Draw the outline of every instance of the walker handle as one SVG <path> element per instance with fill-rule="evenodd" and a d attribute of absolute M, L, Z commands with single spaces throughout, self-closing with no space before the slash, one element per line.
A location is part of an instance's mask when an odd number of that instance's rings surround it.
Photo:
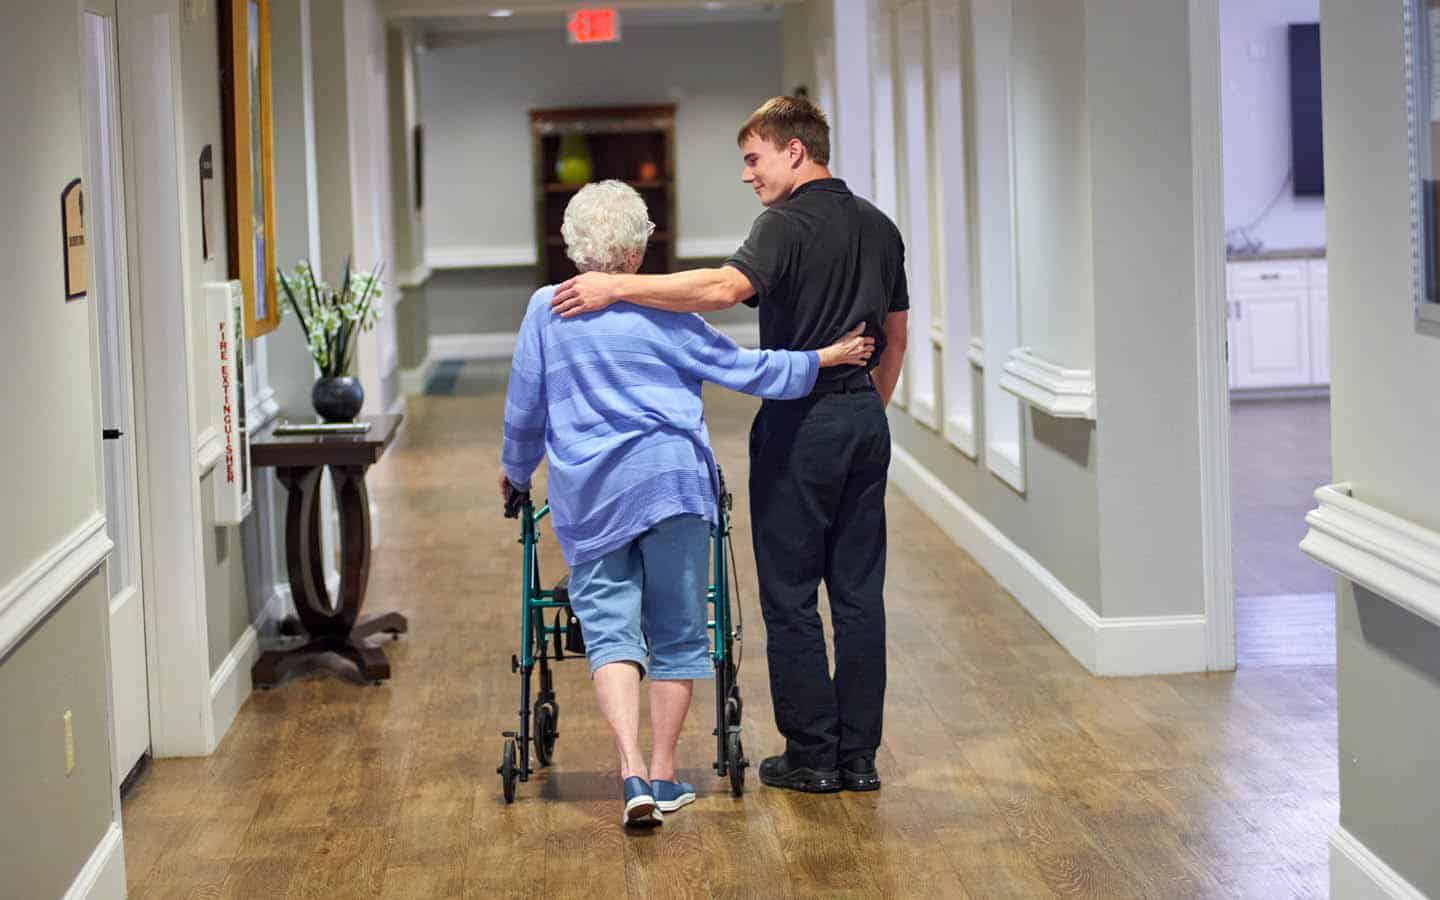
<path fill-rule="evenodd" d="M 518 491 L 507 479 L 504 512 L 504 517 L 508 519 L 518 518 L 521 508 L 529 505 L 531 501 L 529 491 Z"/>

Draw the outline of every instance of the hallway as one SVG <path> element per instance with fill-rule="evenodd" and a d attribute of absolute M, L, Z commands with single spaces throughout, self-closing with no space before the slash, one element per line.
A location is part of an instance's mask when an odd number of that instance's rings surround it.
<path fill-rule="evenodd" d="M 484 396 L 411 398 L 408 429 L 369 481 L 381 514 L 368 609 L 398 608 L 411 616 L 412 633 L 392 650 L 396 677 L 384 687 L 357 686 L 331 674 L 307 676 L 250 699 L 211 759 L 159 760 L 124 805 L 125 850 L 131 897 L 805 896 L 1323 897 L 1326 890 L 1326 842 L 1337 811 L 1334 672 L 1326 668 L 1263 669 L 1228 675 L 1105 680 L 1092 678 L 906 499 L 891 490 L 890 679 L 886 742 L 878 761 L 887 784 L 879 794 L 799 795 L 762 788 L 753 770 L 739 801 L 709 771 L 711 702 L 702 686 L 681 748 L 682 776 L 696 783 L 701 799 L 653 834 L 626 837 L 617 826 L 614 754 L 579 662 L 559 666 L 561 723 L 556 765 L 520 787 L 513 807 L 503 805 L 495 772 L 501 730 L 513 728 L 518 686 L 508 667 L 517 619 L 515 523 L 502 519 L 492 494 L 502 396 L 498 385 Z M 712 389 L 708 412 L 718 454 L 738 489 L 736 535 L 748 639 L 742 672 L 747 752 L 753 761 L 775 750 L 744 497 L 744 439 L 753 401 Z M 549 539 L 547 581 L 561 571 Z"/>

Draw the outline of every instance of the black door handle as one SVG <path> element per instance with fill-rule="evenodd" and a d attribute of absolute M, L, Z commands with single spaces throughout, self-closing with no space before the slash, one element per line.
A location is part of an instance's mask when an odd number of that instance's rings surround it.
<path fill-rule="evenodd" d="M 102 430 L 102 438 L 105 440 L 116 440 L 123 436 L 124 432 L 119 429 L 107 428 Z"/>

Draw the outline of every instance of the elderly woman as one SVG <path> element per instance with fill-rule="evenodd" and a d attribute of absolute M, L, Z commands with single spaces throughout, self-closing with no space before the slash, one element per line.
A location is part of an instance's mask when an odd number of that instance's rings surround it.
<path fill-rule="evenodd" d="M 798 398 L 811 392 L 819 367 L 863 364 L 873 351 L 873 340 L 861 336 L 862 325 L 822 351 L 744 350 L 694 315 L 653 310 L 621 302 L 602 313 L 563 319 L 551 314 L 552 285 L 534 293 L 519 333 L 506 400 L 500 491 L 526 490 L 542 457 L 548 457 L 548 486 L 554 531 L 570 569 L 569 598 L 581 625 L 599 705 L 613 731 L 618 749 L 626 825 L 654 825 L 695 798 L 694 787 L 677 781 L 674 754 L 692 696 L 693 679 L 712 677 L 707 630 L 707 569 L 710 525 L 717 520 L 715 465 L 703 416 L 701 389 L 704 380 L 765 398 Z M 641 196 L 622 182 L 608 181 L 584 186 L 567 205 L 562 230 L 568 255 L 580 271 L 636 272 L 653 227 Z M 639 683 L 649 673 L 653 751 L 648 765 L 639 747 Z"/>

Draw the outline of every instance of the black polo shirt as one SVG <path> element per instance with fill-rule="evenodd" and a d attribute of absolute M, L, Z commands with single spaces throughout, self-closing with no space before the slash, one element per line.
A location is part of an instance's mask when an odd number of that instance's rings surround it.
<path fill-rule="evenodd" d="M 865 370 L 875 368 L 885 348 L 884 322 L 887 314 L 909 309 L 903 245 L 898 229 L 884 213 L 862 198 L 856 197 L 840 179 L 828 178 L 804 183 L 787 199 L 766 209 L 755 221 L 744 245 L 726 262 L 745 275 L 756 292 L 745 304 L 758 308 L 761 346 L 770 349 L 812 350 L 828 346 L 863 319 L 867 333 L 876 337 L 876 348 Z M 821 370 L 816 385 L 843 380 L 862 368 L 842 365 Z"/>

